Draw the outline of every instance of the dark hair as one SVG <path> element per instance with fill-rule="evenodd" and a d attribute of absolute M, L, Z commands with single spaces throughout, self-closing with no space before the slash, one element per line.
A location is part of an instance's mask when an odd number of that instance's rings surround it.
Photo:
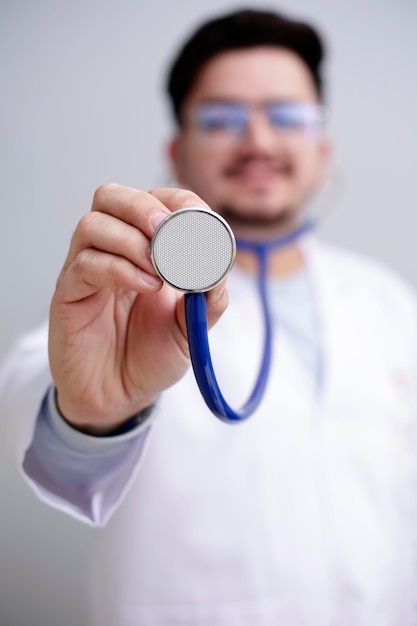
<path fill-rule="evenodd" d="M 313 27 L 303 22 L 295 21 L 280 14 L 268 11 L 248 10 L 240 10 L 204 23 L 184 45 L 174 61 L 168 74 L 167 90 L 170 97 L 175 118 L 180 123 L 180 113 L 183 102 L 193 86 L 199 72 L 206 62 L 218 54 L 227 51 L 262 46 L 275 46 L 288 49 L 299 55 L 309 68 L 320 98 L 323 99 L 323 87 L 320 68 L 324 55 L 324 47 L 321 37 Z"/>

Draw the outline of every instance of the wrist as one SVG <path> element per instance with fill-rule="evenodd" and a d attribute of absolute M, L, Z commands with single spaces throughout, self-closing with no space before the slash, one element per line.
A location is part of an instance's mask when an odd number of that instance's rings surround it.
<path fill-rule="evenodd" d="M 106 437 L 119 435 L 134 429 L 146 420 L 151 414 L 157 400 L 158 396 L 154 395 L 141 399 L 141 401 L 134 404 L 131 409 L 127 408 L 125 412 L 119 415 L 109 414 L 108 408 L 105 415 L 98 411 L 91 408 L 83 407 L 73 407 L 71 403 L 65 401 L 62 395 L 56 387 L 54 395 L 56 408 L 62 419 L 72 428 L 84 434 L 95 437 Z"/>

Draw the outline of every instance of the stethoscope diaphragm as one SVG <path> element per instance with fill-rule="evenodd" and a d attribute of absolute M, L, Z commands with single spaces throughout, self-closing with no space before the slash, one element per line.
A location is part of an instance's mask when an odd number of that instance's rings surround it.
<path fill-rule="evenodd" d="M 236 248 L 235 237 L 230 227 L 222 217 L 209 209 L 201 207 L 179 209 L 170 214 L 159 224 L 153 236 L 151 246 L 151 256 L 155 269 L 163 281 L 177 289 L 188 292 L 204 292 L 213 288 L 223 280 L 231 268 L 235 258 Z"/>
<path fill-rule="evenodd" d="M 175 288 L 185 292 L 185 314 L 191 361 L 198 386 L 207 405 L 214 415 L 227 423 L 238 423 L 250 416 L 258 407 L 262 399 L 268 379 L 272 352 L 272 324 L 267 295 L 267 261 L 269 252 L 292 244 L 316 225 L 313 221 L 307 221 L 288 233 L 266 242 L 238 241 L 239 248 L 250 251 L 256 255 L 259 261 L 258 287 L 262 308 L 265 330 L 263 354 L 258 375 L 251 394 L 240 409 L 234 410 L 223 397 L 214 372 L 210 354 L 207 326 L 207 313 L 205 292 L 215 287 L 226 277 L 234 262 L 236 251 L 236 242 L 231 228 L 223 218 L 209 209 L 197 207 L 181 209 L 172 213 L 163 220 L 156 229 L 151 242 L 151 257 L 155 268 L 162 280 Z"/>

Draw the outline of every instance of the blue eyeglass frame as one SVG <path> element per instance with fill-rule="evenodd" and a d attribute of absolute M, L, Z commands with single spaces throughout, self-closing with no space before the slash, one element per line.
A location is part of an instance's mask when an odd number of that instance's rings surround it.
<path fill-rule="evenodd" d="M 272 127 L 279 131 L 286 131 L 319 127 L 323 124 L 325 118 L 323 106 L 317 103 L 308 101 L 274 101 L 256 104 L 233 101 L 208 101 L 196 106 L 191 113 L 191 119 L 197 125 L 199 129 L 207 134 L 224 131 L 236 134 L 240 134 L 245 131 L 253 110 L 262 110 Z"/>

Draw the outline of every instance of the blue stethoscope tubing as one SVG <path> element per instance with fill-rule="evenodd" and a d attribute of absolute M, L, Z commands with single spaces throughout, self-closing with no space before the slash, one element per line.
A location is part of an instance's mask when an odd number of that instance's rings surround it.
<path fill-rule="evenodd" d="M 189 347 L 191 361 L 197 383 L 201 393 L 207 405 L 214 415 L 226 423 L 234 423 L 241 422 L 253 414 L 258 407 L 263 397 L 268 380 L 272 356 L 272 323 L 267 290 L 268 259 L 271 251 L 283 248 L 293 243 L 316 226 L 316 221 L 308 220 L 290 232 L 277 238 L 268 241 L 258 242 L 236 239 L 237 250 L 248 250 L 257 255 L 259 267 L 258 280 L 258 290 L 260 298 L 264 327 L 264 345 L 262 358 L 258 376 L 250 396 L 240 409 L 236 410 L 232 409 L 225 399 L 220 389 L 215 375 L 210 352 L 208 337 L 207 311 L 205 294 L 200 292 L 185 293 L 185 313 Z"/>

